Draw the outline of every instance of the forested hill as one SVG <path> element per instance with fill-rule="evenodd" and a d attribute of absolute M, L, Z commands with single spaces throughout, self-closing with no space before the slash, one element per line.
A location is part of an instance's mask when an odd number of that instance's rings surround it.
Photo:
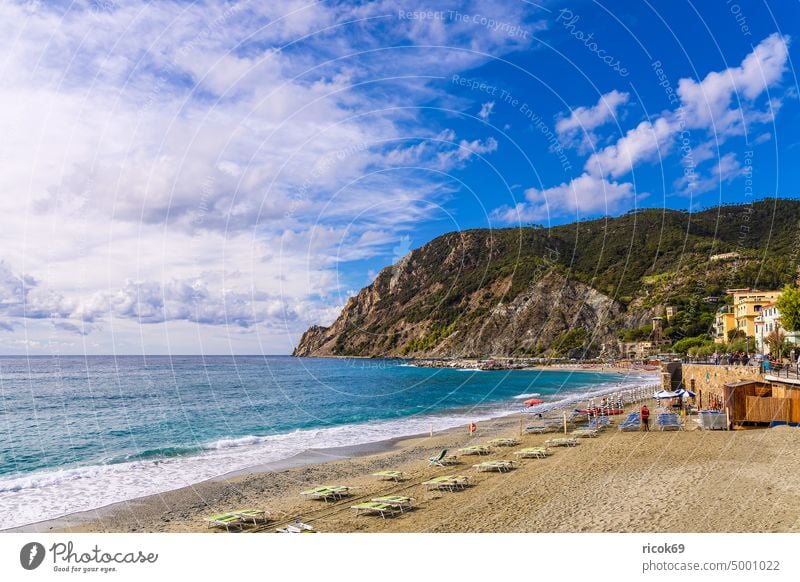
<path fill-rule="evenodd" d="M 664 315 L 665 306 L 676 306 L 679 312 L 667 332 L 676 338 L 708 332 L 719 304 L 713 302 L 714 296 L 726 300 L 725 289 L 740 287 L 778 288 L 795 279 L 800 252 L 800 200 L 765 199 L 750 205 L 721 206 L 694 213 L 661 209 L 643 209 L 620 217 L 599 219 L 548 228 L 535 225 L 497 230 L 481 229 L 446 234 L 415 250 L 395 264 L 382 270 L 374 282 L 348 301 L 339 318 L 329 327 L 314 326 L 306 332 L 293 353 L 302 355 L 418 356 L 565 355 L 576 350 L 589 355 L 616 353 L 618 339 L 647 324 L 654 315 Z M 715 255 L 736 252 L 739 257 L 716 260 Z"/>

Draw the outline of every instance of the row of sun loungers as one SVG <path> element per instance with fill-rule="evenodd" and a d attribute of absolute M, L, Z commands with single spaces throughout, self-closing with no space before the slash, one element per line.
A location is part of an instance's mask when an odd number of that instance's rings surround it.
<path fill-rule="evenodd" d="M 357 515 L 368 514 L 380 515 L 384 519 L 413 508 L 414 498 L 396 495 L 380 496 L 351 506 Z M 233 527 L 241 529 L 246 523 L 254 523 L 269 521 L 268 512 L 254 509 L 243 509 L 210 516 L 206 520 L 210 526 L 225 527 L 228 532 Z M 422 483 L 428 490 L 448 491 L 452 492 L 465 489 L 470 483 L 470 477 L 463 475 L 445 475 L 436 477 Z M 322 485 L 299 493 L 310 499 L 329 501 L 337 501 L 349 495 L 353 488 L 345 485 Z M 483 472 L 494 471 L 503 473 L 518 468 L 519 462 L 502 459 L 482 462 L 472 466 L 477 470 Z M 548 439 L 545 443 L 551 446 L 576 446 L 578 442 L 576 436 L 594 436 L 587 433 L 596 433 L 596 430 L 580 429 L 573 431 L 573 437 Z M 547 447 L 527 447 L 515 452 L 520 458 L 531 459 L 542 459 L 552 454 Z M 280 533 L 315 533 L 315 528 L 298 520 L 276 531 Z M 429 465 L 443 467 L 458 461 L 456 456 L 448 456 L 448 450 L 444 449 L 436 456 L 429 459 Z M 382 480 L 401 481 L 406 479 L 406 473 L 394 470 L 383 470 L 371 474 Z M 459 449 L 463 455 L 489 455 L 493 450 L 488 445 L 473 445 Z M 518 445 L 520 440 L 513 438 L 497 438 L 488 442 L 492 445 L 509 447 Z"/>

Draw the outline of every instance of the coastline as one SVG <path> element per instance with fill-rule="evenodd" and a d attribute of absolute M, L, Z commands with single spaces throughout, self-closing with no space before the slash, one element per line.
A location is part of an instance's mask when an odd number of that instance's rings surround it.
<path fill-rule="evenodd" d="M 556 434 L 519 436 L 521 444 L 486 457 L 462 457 L 460 464 L 444 468 L 430 467 L 426 459 L 445 448 L 453 451 L 468 444 L 483 443 L 492 438 L 518 436 L 522 418 L 518 414 L 479 423 L 477 436 L 470 436 L 463 427 L 350 448 L 314 451 L 255 470 L 219 477 L 195 485 L 7 531 L 30 532 L 206 532 L 205 516 L 246 506 L 272 511 L 274 520 L 246 531 L 272 532 L 297 518 L 325 532 L 800 532 L 800 493 L 793 479 L 800 469 L 800 431 L 786 427 L 748 431 L 699 431 L 688 425 L 686 432 L 620 432 L 614 427 L 574 448 L 555 448 L 549 458 L 523 461 L 518 469 L 504 474 L 476 472 L 472 464 L 498 458 L 517 459 L 513 452 L 524 446 L 539 446 Z M 387 493 L 415 497 L 415 509 L 392 518 L 355 516 L 350 506 Z M 353 495 L 333 504 L 303 499 L 298 492 L 324 483 L 353 486 Z M 443 473 L 470 475 L 472 486 L 458 492 L 427 491 L 420 483 Z M 376 480 L 370 473 L 388 468 L 404 471 L 409 479 L 398 483 Z"/>
<path fill-rule="evenodd" d="M 175 528 L 170 513 L 176 511 L 180 522 L 201 514 L 205 515 L 218 512 L 216 507 L 236 500 L 238 504 L 263 506 L 264 502 L 257 492 L 272 491 L 289 503 L 279 505 L 291 508 L 289 512 L 304 512 L 305 507 L 295 506 L 290 499 L 302 487 L 315 485 L 312 481 L 306 481 L 306 476 L 319 475 L 322 482 L 338 478 L 364 477 L 356 468 L 363 466 L 407 465 L 436 453 L 437 447 L 452 448 L 476 441 L 459 426 L 428 434 L 405 435 L 368 443 L 336 447 L 309 449 L 292 457 L 234 471 L 191 485 L 164 492 L 114 503 L 95 509 L 75 513 L 3 530 L 7 532 L 86 531 L 203 531 L 193 518 L 188 530 L 181 527 Z M 515 413 L 480 421 L 479 436 L 497 436 L 520 429 L 521 413 Z M 550 408 L 545 414 L 573 408 L 577 400 L 571 399 L 559 404 L 558 409 Z M 628 388 L 606 387 L 601 393 L 619 392 Z M 591 397 L 596 398 L 599 392 L 594 392 Z M 295 481 L 304 485 L 292 486 Z"/>

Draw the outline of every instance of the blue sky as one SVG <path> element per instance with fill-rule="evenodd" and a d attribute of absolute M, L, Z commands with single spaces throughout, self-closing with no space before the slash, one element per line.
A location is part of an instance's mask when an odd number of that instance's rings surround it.
<path fill-rule="evenodd" d="M 0 353 L 287 353 L 308 324 L 331 322 L 347 298 L 408 251 L 447 231 L 471 228 L 564 223 L 646 207 L 693 209 L 769 196 L 798 197 L 798 84 L 794 68 L 800 7 L 794 2 L 452 2 L 122 2 L 93 0 L 80 2 L 0 1 L 0 124 L 6 137 L 0 147 L 0 218 L 7 241 L 0 252 Z"/>

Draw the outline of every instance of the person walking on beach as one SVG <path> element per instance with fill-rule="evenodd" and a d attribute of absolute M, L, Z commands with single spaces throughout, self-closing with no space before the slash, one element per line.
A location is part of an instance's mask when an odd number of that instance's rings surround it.
<path fill-rule="evenodd" d="M 645 432 L 649 432 L 649 417 L 650 413 L 649 409 L 646 404 L 641 407 L 640 414 L 642 427 Z"/>

